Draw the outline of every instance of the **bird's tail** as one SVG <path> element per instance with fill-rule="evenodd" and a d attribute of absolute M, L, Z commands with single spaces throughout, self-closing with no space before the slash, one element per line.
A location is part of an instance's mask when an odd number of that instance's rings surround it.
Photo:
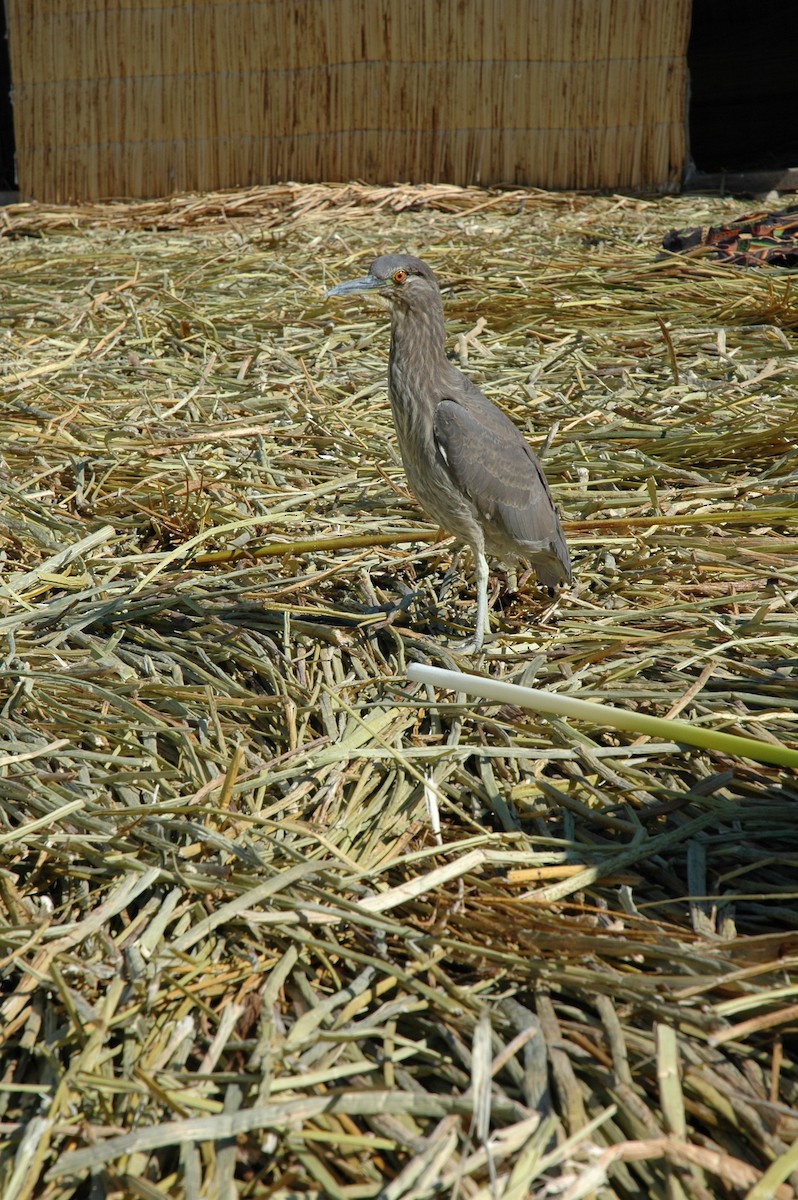
<path fill-rule="evenodd" d="M 541 585 L 552 589 L 561 583 L 569 584 L 572 580 L 572 573 L 570 557 L 566 542 L 562 530 L 558 528 L 555 538 L 549 544 L 548 549 L 531 556 L 531 562 Z"/>

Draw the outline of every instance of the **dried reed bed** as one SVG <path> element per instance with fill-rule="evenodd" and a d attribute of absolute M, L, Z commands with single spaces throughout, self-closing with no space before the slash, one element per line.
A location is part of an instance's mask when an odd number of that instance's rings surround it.
<path fill-rule="evenodd" d="M 20 194 L 51 202 L 161 195 L 180 190 L 217 188 L 280 180 L 365 179 L 377 182 L 422 181 L 591 188 L 674 188 L 685 166 L 686 52 L 691 10 L 689 0 L 642 5 L 636 0 L 551 0 L 442 3 L 412 0 L 397 4 L 367 0 L 243 0 L 231 5 L 208 0 L 131 4 L 125 0 L 69 6 L 44 0 L 33 11 L 27 0 L 8 0 Z"/>
<path fill-rule="evenodd" d="M 796 1065 L 796 780 L 778 768 L 569 724 L 407 685 L 409 661 L 466 666 L 450 649 L 473 617 L 473 593 L 406 493 L 384 400 L 386 320 L 375 306 L 325 302 L 325 286 L 361 271 L 372 253 L 403 247 L 425 254 L 444 279 L 452 351 L 546 451 L 547 470 L 567 519 L 578 585 L 553 603 L 528 586 L 509 593 L 496 573 L 495 640 L 481 669 L 491 675 L 796 746 L 797 307 L 789 275 L 656 256 L 664 229 L 739 213 L 733 201 L 592 199 L 565 195 L 309 187 L 76 210 L 7 209 L 2 242 L 2 710 L 0 1194 L 7 1200 L 89 1197 L 528 1197 L 788 1197 L 795 1194 L 798 1085 Z M 436 838 L 424 797 L 436 796 L 442 830 Z"/>

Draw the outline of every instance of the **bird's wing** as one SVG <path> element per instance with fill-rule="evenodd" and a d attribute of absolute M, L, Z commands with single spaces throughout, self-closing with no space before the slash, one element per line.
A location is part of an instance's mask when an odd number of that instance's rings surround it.
<path fill-rule="evenodd" d="M 497 532 L 494 540 L 515 542 L 519 557 L 525 557 L 522 547 L 538 548 L 544 560 L 552 556 L 551 569 L 541 571 L 535 562 L 538 574 L 544 584 L 554 584 L 570 577 L 570 559 L 552 498 L 541 465 L 517 427 L 475 388 L 461 400 L 443 399 L 436 406 L 433 423 L 436 444 L 458 488 L 468 496 L 483 520 Z"/>

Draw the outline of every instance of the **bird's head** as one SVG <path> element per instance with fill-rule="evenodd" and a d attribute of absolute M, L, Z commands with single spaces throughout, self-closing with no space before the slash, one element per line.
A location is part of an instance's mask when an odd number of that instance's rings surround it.
<path fill-rule="evenodd" d="M 388 303 L 389 307 L 409 309 L 422 306 L 431 299 L 438 299 L 440 294 L 435 275 L 425 262 L 411 255 L 395 254 L 380 257 L 373 261 L 365 277 L 341 283 L 326 293 L 328 297 L 373 291 Z"/>

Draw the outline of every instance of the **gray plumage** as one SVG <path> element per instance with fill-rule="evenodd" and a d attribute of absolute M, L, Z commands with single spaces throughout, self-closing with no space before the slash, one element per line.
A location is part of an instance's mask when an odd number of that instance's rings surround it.
<path fill-rule="evenodd" d="M 409 255 L 389 255 L 374 260 L 366 277 L 340 284 L 326 294 L 332 296 L 375 290 L 388 303 L 391 316 L 391 342 L 388 371 L 388 392 L 401 455 L 410 487 L 423 508 L 440 526 L 473 550 L 477 577 L 477 620 L 473 648 L 479 652 L 487 627 L 487 553 L 509 564 L 523 558 L 533 566 L 540 582 L 549 587 L 571 580 L 571 566 L 566 542 L 540 462 L 516 426 L 446 357 L 443 307 L 437 279 L 425 262 Z"/>

